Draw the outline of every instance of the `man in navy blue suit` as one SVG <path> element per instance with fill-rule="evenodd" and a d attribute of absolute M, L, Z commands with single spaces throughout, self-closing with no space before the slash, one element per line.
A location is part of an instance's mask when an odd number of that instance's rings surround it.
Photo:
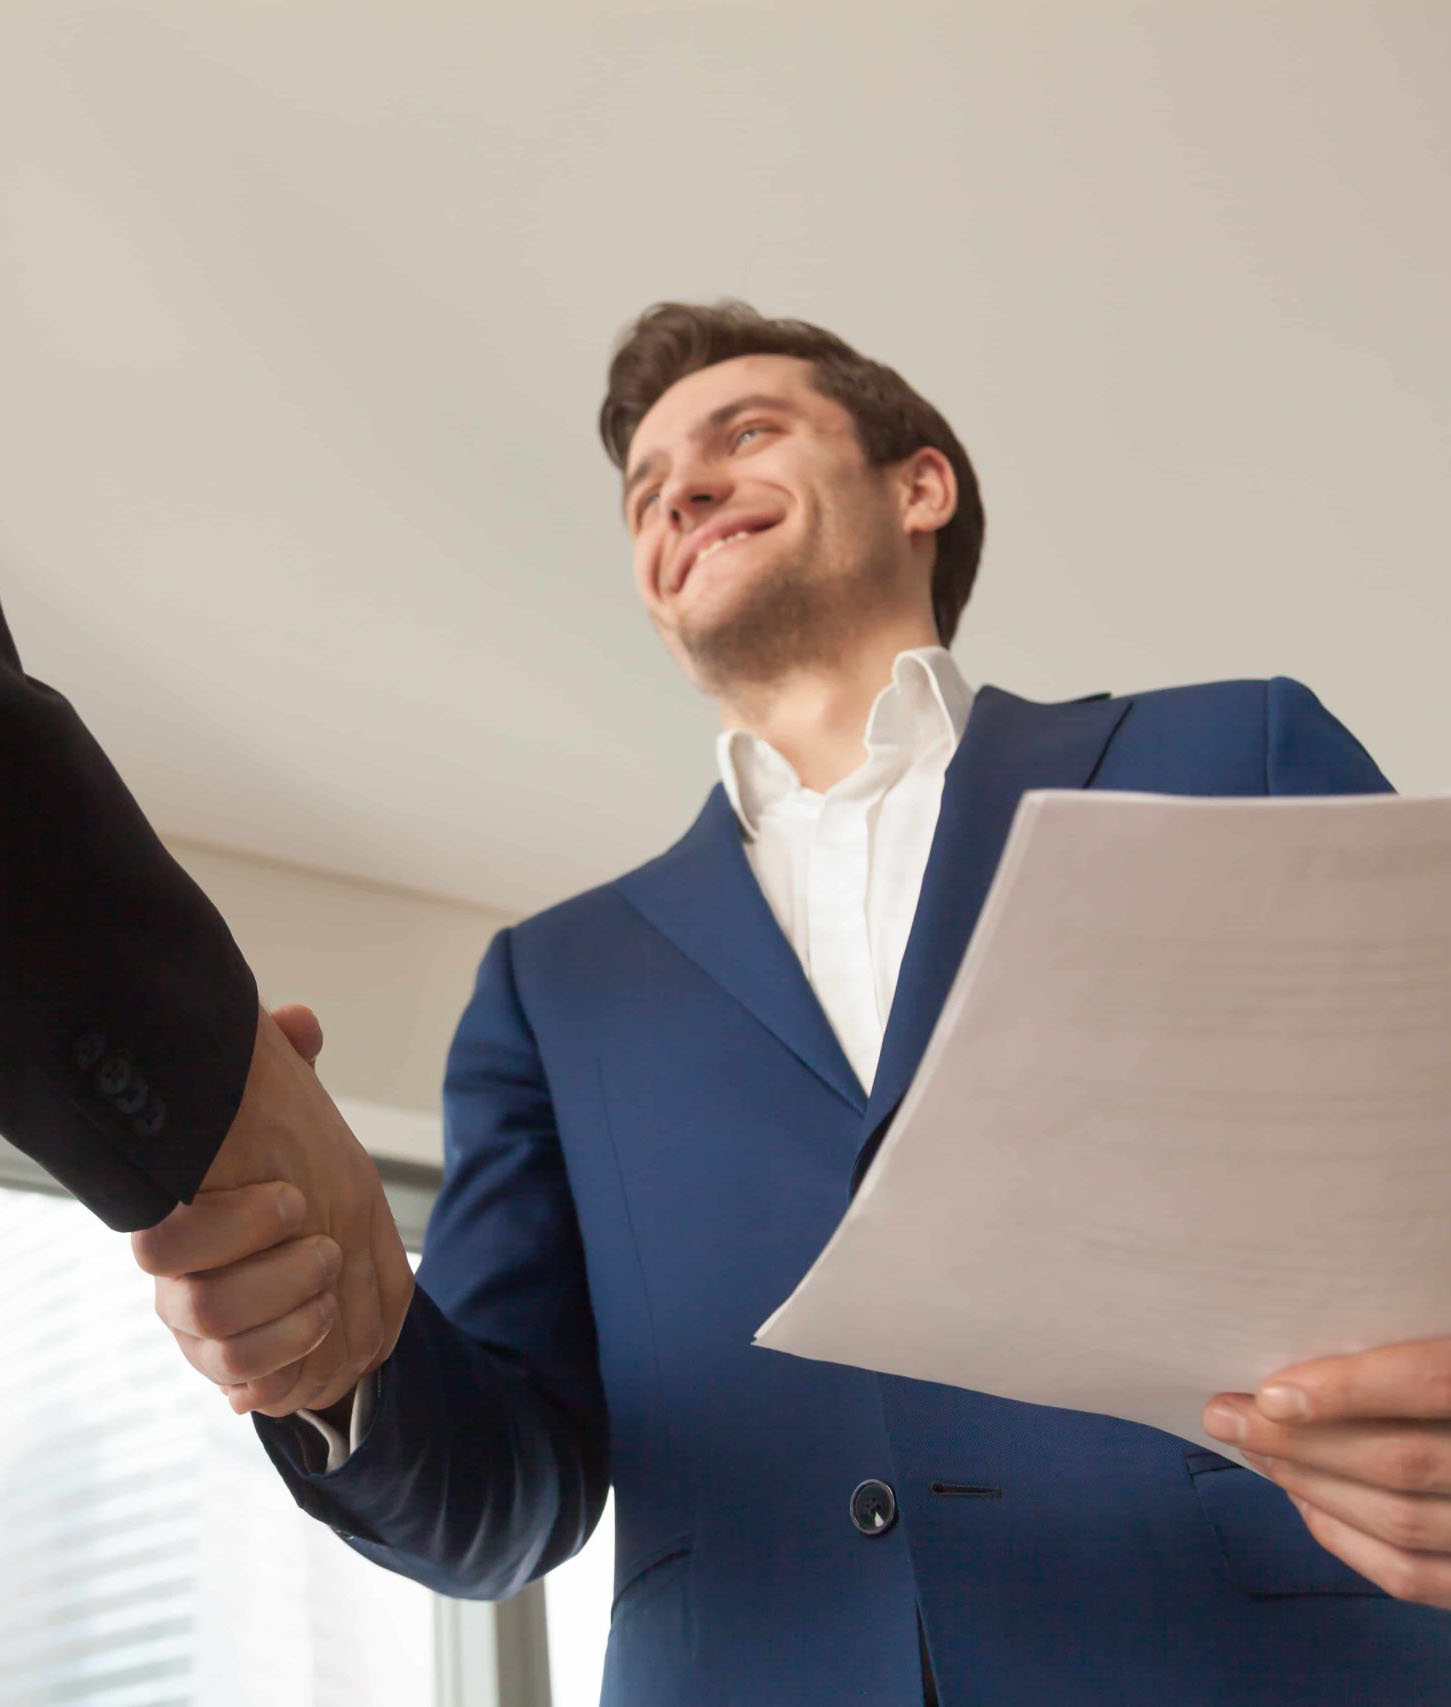
<path fill-rule="evenodd" d="M 241 1232 L 183 1207 L 139 1243 L 177 1333 L 225 1320 L 230 1334 L 193 1334 L 187 1353 L 253 1421 L 295 1499 L 366 1557 L 450 1594 L 501 1598 L 577 1550 L 616 1491 L 616 1597 L 604 1684 L 610 1707 L 922 1702 L 1007 1705 L 1451 1702 L 1451 1338 L 1378 1349 L 1289 1369 L 1255 1394 L 1217 1395 L 1212 1432 L 1253 1452 L 1264 1476 L 1152 1428 L 763 1352 L 750 1337 L 819 1251 L 912 1074 L 974 924 L 1019 795 L 1030 786 L 1078 786 L 1208 795 L 1380 792 L 1390 787 L 1360 745 L 1298 682 L 1234 681 L 1043 706 L 963 679 L 947 650 L 978 566 L 984 526 L 973 469 L 950 426 L 897 376 L 814 326 L 759 318 L 741 305 L 660 305 L 639 318 L 616 350 L 600 426 L 622 486 L 638 596 L 686 676 L 720 708 L 719 785 L 682 841 L 650 864 L 501 933 L 489 947 L 448 1057 L 444 1175 L 408 1312 L 392 1354 L 339 1403 L 308 1413 L 286 1395 L 317 1324 L 238 1349 L 309 1295 L 284 1275 L 285 1242 L 237 1258 Z"/>

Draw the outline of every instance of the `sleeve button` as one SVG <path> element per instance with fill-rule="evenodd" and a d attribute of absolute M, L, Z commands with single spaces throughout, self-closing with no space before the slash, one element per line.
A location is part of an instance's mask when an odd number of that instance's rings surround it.
<path fill-rule="evenodd" d="M 98 1070 L 96 1077 L 96 1085 L 106 1097 L 113 1101 L 123 1093 L 132 1080 L 132 1066 L 129 1056 L 118 1052 L 107 1056 Z"/>
<path fill-rule="evenodd" d="M 135 1115 L 141 1112 L 149 1098 L 149 1088 L 144 1078 L 137 1073 L 123 1092 L 115 1097 L 114 1102 L 118 1111 L 126 1115 Z"/>
<path fill-rule="evenodd" d="M 89 1071 L 99 1061 L 106 1051 L 108 1041 L 105 1035 L 96 1029 L 85 1033 L 76 1040 L 73 1050 L 73 1062 L 82 1071 Z"/>
<path fill-rule="evenodd" d="M 134 1128 L 142 1137 L 153 1138 L 159 1136 L 166 1124 L 166 1108 L 163 1100 L 153 1094 L 150 1098 L 144 1110 L 133 1123 Z"/>

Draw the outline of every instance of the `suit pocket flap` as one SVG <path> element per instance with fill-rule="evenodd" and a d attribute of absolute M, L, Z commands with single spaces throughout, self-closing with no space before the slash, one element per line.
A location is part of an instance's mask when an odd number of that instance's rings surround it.
<path fill-rule="evenodd" d="M 1186 1461 L 1202 1509 L 1216 1539 L 1228 1573 L 1238 1587 L 1251 1594 L 1269 1596 L 1316 1594 L 1385 1596 L 1385 1592 L 1324 1548 L 1311 1534 L 1284 1491 L 1261 1475 L 1209 1453 L 1188 1454 Z"/>

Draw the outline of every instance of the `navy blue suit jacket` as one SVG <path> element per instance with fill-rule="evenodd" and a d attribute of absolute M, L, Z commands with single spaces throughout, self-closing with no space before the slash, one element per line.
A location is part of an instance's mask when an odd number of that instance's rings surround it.
<path fill-rule="evenodd" d="M 1229 796 L 1386 791 L 1390 787 L 1357 741 L 1298 683 L 1277 677 L 1043 706 L 984 686 L 952 765 L 874 1086 L 863 1092 L 748 866 L 735 818 L 719 787 L 683 840 L 653 863 L 500 934 L 489 948 L 446 1064 L 444 1184 L 429 1225 L 415 1296 L 364 1441 L 336 1472 L 319 1472 L 303 1422 L 253 1418 L 296 1499 L 369 1558 L 451 1595 L 503 1597 L 579 1548 L 614 1485 L 618 1568 L 604 1698 L 611 1707 L 824 1707 L 921 1702 L 916 1617 L 922 1618 L 944 1707 L 1272 1707 L 1451 1701 L 1451 1615 L 1391 1599 L 1317 1545 L 1279 1488 L 1212 1452 L 1148 1427 L 753 1349 L 752 1332 L 798 1281 L 844 1213 L 858 1156 L 906 1089 L 973 928 L 1021 791 L 1031 787 L 1083 787 Z M 890 1483 L 901 1515 L 887 1532 L 867 1537 L 849 1519 L 851 1491 L 866 1477 Z"/>

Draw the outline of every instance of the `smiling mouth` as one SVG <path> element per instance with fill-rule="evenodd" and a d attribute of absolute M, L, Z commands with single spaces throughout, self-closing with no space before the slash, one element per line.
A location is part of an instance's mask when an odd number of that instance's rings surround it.
<path fill-rule="evenodd" d="M 678 593 L 699 567 L 718 553 L 745 542 L 768 530 L 774 523 L 765 527 L 747 530 L 727 536 L 710 544 L 693 559 L 676 590 Z"/>

